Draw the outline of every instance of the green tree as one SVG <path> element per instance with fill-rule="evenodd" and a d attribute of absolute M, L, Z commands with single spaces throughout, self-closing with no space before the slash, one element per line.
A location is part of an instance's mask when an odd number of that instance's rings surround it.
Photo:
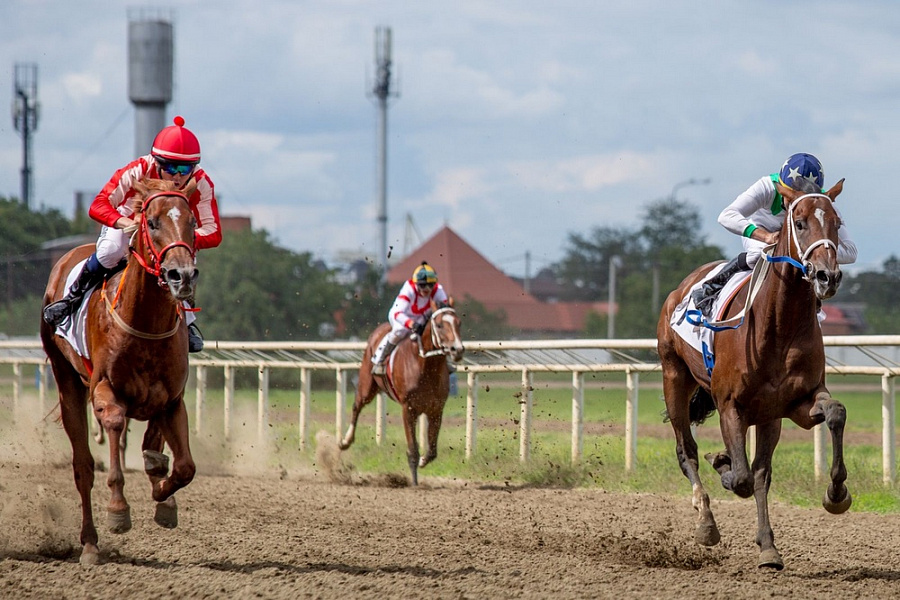
<path fill-rule="evenodd" d="M 332 273 L 308 253 L 298 254 L 276 246 L 265 230 L 236 232 L 227 235 L 219 247 L 201 252 L 197 257 L 202 279 L 198 285 L 197 304 L 202 310 L 198 324 L 208 339 L 239 340 L 317 340 L 333 326 L 335 310 L 339 307 L 344 290 L 333 280 Z"/>
<path fill-rule="evenodd" d="M 654 336 L 661 303 L 669 292 L 677 287 L 690 272 L 703 264 L 723 257 L 721 249 L 707 244 L 702 232 L 699 211 L 689 202 L 664 199 L 650 203 L 644 210 L 639 228 L 635 231 L 605 227 L 595 228 L 589 238 L 570 233 L 568 252 L 557 268 L 565 283 L 566 299 L 589 301 L 607 301 L 609 296 L 610 258 L 620 256 L 621 266 L 617 271 L 616 301 L 619 307 L 616 317 L 616 338 L 641 338 Z M 594 314 L 588 321 L 585 335 L 606 337 L 608 318 Z"/>
<path fill-rule="evenodd" d="M 883 271 L 866 271 L 844 280 L 837 298 L 838 302 L 864 302 L 866 306 L 864 312 L 867 328 L 867 333 L 884 335 L 900 333 L 900 259 L 892 255 L 883 264 Z"/>

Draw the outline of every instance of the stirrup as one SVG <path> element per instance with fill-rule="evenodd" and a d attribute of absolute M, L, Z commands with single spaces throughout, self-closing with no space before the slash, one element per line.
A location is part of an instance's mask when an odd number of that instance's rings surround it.
<path fill-rule="evenodd" d="M 71 315 L 72 311 L 71 300 L 62 299 L 45 306 L 42 312 L 42 317 L 45 322 L 54 327 L 58 327 L 64 323 Z"/>
<path fill-rule="evenodd" d="M 373 363 L 372 374 L 375 375 L 385 375 L 386 371 L 385 364 L 384 362 L 380 363 Z"/>

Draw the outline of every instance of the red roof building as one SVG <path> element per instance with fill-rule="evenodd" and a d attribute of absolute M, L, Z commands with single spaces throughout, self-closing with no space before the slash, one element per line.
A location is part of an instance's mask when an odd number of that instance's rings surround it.
<path fill-rule="evenodd" d="M 506 312 L 508 326 L 520 332 L 521 337 L 576 337 L 584 331 L 587 317 L 590 313 L 607 314 L 608 302 L 565 302 L 545 303 L 526 293 L 522 286 L 498 269 L 450 228 L 445 226 L 388 271 L 386 279 L 389 284 L 398 286 L 411 277 L 414 270 L 423 260 L 435 268 L 441 283 L 450 295 L 461 301 L 468 295 L 492 311 L 502 310 Z"/>

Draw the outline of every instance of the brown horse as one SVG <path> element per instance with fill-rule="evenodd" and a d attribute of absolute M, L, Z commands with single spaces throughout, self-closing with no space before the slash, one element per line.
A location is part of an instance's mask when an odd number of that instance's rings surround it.
<path fill-rule="evenodd" d="M 383 376 L 373 376 L 371 358 L 380 341 L 392 329 L 388 323 L 383 323 L 369 336 L 360 371 L 350 425 L 339 447 L 344 451 L 352 445 L 360 412 L 382 390 L 399 403 L 402 409 L 402 420 L 407 441 L 407 456 L 413 485 L 418 485 L 417 468 L 425 466 L 436 458 L 438 437 L 444 408 L 449 392 L 448 356 L 456 363 L 462 359 L 464 348 L 460 333 L 461 323 L 456 311 L 449 305 L 433 306 L 433 312 L 421 335 L 412 335 L 398 344 Z M 427 433 L 428 447 L 425 456 L 420 457 L 416 431 L 417 418 L 425 413 L 428 423 Z"/>
<path fill-rule="evenodd" d="M 188 375 L 188 336 L 181 304 L 194 296 L 198 272 L 195 266 L 194 231 L 197 224 L 187 201 L 195 185 L 192 181 L 184 191 L 175 190 L 170 182 L 147 180 L 135 184 L 135 218 L 138 224 L 125 270 L 111 277 L 101 291 L 87 299 L 86 345 L 91 359 L 84 359 L 48 324 L 41 321 L 41 337 L 58 385 L 61 419 L 72 446 L 74 478 L 82 504 L 81 563 L 90 565 L 99 562 L 98 535 L 93 520 L 91 496 L 95 463 L 88 444 L 89 429 L 86 402 L 90 401 L 93 413 L 107 433 L 110 465 L 107 481 L 111 494 L 108 509 L 108 528 L 114 533 L 124 533 L 131 528 L 130 508 L 123 493 L 124 479 L 119 446 L 129 418 L 148 422 L 142 446 L 153 498 L 157 503 L 155 521 L 167 529 L 177 526 L 177 509 L 173 494 L 192 480 L 195 470 L 188 439 L 189 429 L 183 395 Z M 54 266 L 44 297 L 44 306 L 64 296 L 66 276 L 75 265 L 93 252 L 93 245 L 84 245 L 69 252 Z M 162 451 L 167 443 L 173 455 L 172 474 L 168 475 L 168 458 Z"/>
<path fill-rule="evenodd" d="M 839 515 L 848 509 L 852 499 L 845 485 L 846 471 L 843 459 L 843 431 L 847 415 L 844 406 L 832 398 L 825 384 L 825 355 L 817 311 L 818 301 L 834 296 L 842 276 L 837 260 L 838 229 L 841 221 L 832 204 L 843 187 L 843 179 L 825 194 L 802 194 L 779 184 L 778 190 L 784 197 L 786 216 L 768 271 L 739 328 L 717 331 L 713 344 L 715 362 L 710 375 L 700 353 L 669 327 L 673 312 L 692 287 L 715 265 L 710 263 L 693 272 L 669 295 L 663 307 L 657 331 L 666 407 L 675 435 L 677 460 L 693 488 L 692 505 L 700 513 L 694 541 L 711 547 L 721 539 L 698 470 L 698 448 L 691 431 L 691 423 L 700 423 L 717 408 L 726 451 L 706 457 L 720 475 L 722 486 L 743 498 L 756 497 L 758 527 L 756 541 L 760 549 L 759 567 L 783 568 L 783 560 L 775 545 L 768 513 L 767 496 L 771 481 L 772 457 L 781 432 L 783 418 L 788 418 L 807 430 L 824 421 L 831 432 L 833 451 L 830 483 L 822 503 L 828 512 Z M 744 444 L 749 426 L 756 426 L 756 454 L 750 467 Z M 725 314 L 726 320 L 739 312 L 748 295 L 747 285 Z"/>

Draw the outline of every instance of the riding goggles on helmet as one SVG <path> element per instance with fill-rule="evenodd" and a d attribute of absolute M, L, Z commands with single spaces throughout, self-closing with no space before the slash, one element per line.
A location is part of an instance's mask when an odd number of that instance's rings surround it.
<path fill-rule="evenodd" d="M 175 163 L 165 162 L 157 162 L 160 170 L 171 176 L 180 175 L 184 176 L 189 174 L 194 170 L 195 166 L 194 164 Z"/>

